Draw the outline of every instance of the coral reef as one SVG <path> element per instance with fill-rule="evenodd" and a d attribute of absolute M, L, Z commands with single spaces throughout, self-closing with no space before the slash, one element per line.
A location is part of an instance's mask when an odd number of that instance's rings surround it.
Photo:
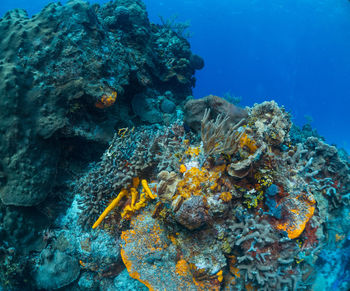
<path fill-rule="evenodd" d="M 76 198 L 75 203 L 80 209 L 75 218 L 84 236 L 94 240 L 96 230 L 90 228 L 111 200 L 117 201 L 115 207 L 101 223 L 100 235 L 116 237 L 116 243 L 121 243 L 120 255 L 131 277 L 138 280 L 151 290 L 169 289 L 204 290 L 218 290 L 222 288 L 232 290 L 300 290 L 309 289 L 323 281 L 317 275 L 320 268 L 316 262 L 321 262 L 327 250 L 324 246 L 331 241 L 341 247 L 345 248 L 348 234 L 350 230 L 350 223 L 342 222 L 342 228 L 335 226 L 337 217 L 349 214 L 338 214 L 347 210 L 349 169 L 334 147 L 329 146 L 316 137 L 309 137 L 302 142 L 293 144 L 290 134 L 291 125 L 290 116 L 272 100 L 246 109 L 244 119 L 231 121 L 224 111 L 217 114 L 215 119 L 210 119 L 210 106 L 204 112 L 197 132 L 187 133 L 180 121 L 169 126 L 156 127 L 144 126 L 133 129 L 122 129 L 114 138 L 102 158 L 88 173 L 75 183 Z M 335 274 L 334 284 L 348 287 L 346 270 L 347 262 L 345 258 L 341 268 Z M 97 260 L 90 256 L 85 263 L 90 266 Z M 135 212 L 138 201 L 143 204 Z M 107 284 L 104 278 L 100 284 Z M 137 177 L 146 178 L 142 182 Z"/>
<path fill-rule="evenodd" d="M 138 0 L 115 0 L 101 6 L 75 0 L 63 5 L 58 3 L 50 4 L 41 12 L 30 18 L 20 9 L 8 12 L 0 21 L 0 31 L 9 31 L 0 42 L 0 75 L 4 81 L 0 84 L 0 198 L 0 289 L 15 290 L 218 290 L 319 290 L 322 285 L 338 290 L 349 290 L 350 206 L 350 162 L 347 153 L 327 144 L 310 128 L 299 129 L 292 125 L 290 114 L 272 100 L 242 109 L 217 96 L 212 95 L 196 100 L 189 98 L 194 82 L 193 73 L 203 66 L 203 61 L 191 52 L 188 42 L 181 36 L 183 27 L 167 22 L 162 25 L 149 24 L 144 4 Z"/>
<path fill-rule="evenodd" d="M 10 247 L 2 248 L 2 260 L 7 263 L 3 272 L 12 280 L 29 268 L 33 277 L 31 284 L 37 288 L 52 289 L 70 286 L 79 290 L 112 290 L 118 286 L 125 286 L 125 267 L 129 274 L 130 286 L 136 286 L 135 279 L 151 290 L 176 289 L 193 290 L 308 290 L 323 283 L 327 271 L 332 277 L 332 284 L 345 291 L 348 286 L 348 257 L 340 255 L 339 249 L 346 251 L 349 246 L 350 221 L 349 208 L 349 165 L 335 147 L 328 145 L 314 135 L 294 144 L 290 136 L 291 122 L 285 110 L 272 101 L 246 108 L 244 117 L 232 123 L 226 111 L 218 112 L 215 119 L 211 119 L 211 106 L 204 110 L 198 131 L 187 131 L 181 119 L 169 125 L 147 125 L 120 128 L 114 135 L 100 161 L 90 164 L 88 171 L 71 183 L 72 206 L 55 223 L 56 229 L 43 231 L 41 245 L 33 236 L 27 240 L 33 242 L 34 254 L 22 268 L 18 263 L 23 257 Z M 7 212 L 2 218 L 8 233 L 12 228 L 12 242 L 16 241 L 25 231 L 15 211 L 3 206 Z M 331 273 L 327 257 L 340 259 L 342 263 Z M 63 265 L 70 265 L 74 272 L 56 274 Z M 14 251 L 13 261 L 7 261 L 5 255 Z M 2 278 L 3 286 L 10 284 Z"/>

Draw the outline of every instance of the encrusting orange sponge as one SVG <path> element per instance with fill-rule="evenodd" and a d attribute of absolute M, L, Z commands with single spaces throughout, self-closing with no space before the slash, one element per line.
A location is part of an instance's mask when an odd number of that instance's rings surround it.
<path fill-rule="evenodd" d="M 239 141 L 241 147 L 243 148 L 244 146 L 248 148 L 249 148 L 250 152 L 254 153 L 257 149 L 257 148 L 256 144 L 254 140 L 250 139 L 246 133 L 245 134 L 244 132 Z"/>
<path fill-rule="evenodd" d="M 308 199 L 303 199 L 304 197 L 303 195 L 299 195 L 299 196 L 291 198 L 287 197 L 284 202 L 285 207 L 284 207 L 287 213 L 286 215 L 287 219 L 281 222 L 279 220 L 275 225 L 277 229 L 287 232 L 289 238 L 294 239 L 300 236 L 304 230 L 307 222 L 310 220 L 314 213 L 315 209 L 315 199 L 312 197 Z"/>
<path fill-rule="evenodd" d="M 229 192 L 223 192 L 222 194 L 221 192 L 220 199 L 224 202 L 229 202 L 232 198 L 232 194 Z"/>
<path fill-rule="evenodd" d="M 186 172 L 187 169 L 185 165 L 181 164 L 179 170 L 182 174 L 183 173 Z"/>
<path fill-rule="evenodd" d="M 100 109 L 103 109 L 111 106 L 115 103 L 117 96 L 117 92 L 113 91 L 110 95 L 104 94 L 102 96 L 95 104 L 95 108 L 96 107 Z"/>

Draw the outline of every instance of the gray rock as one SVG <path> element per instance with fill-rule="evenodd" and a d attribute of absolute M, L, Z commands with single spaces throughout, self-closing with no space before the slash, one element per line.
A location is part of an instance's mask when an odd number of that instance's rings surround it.
<path fill-rule="evenodd" d="M 135 95 L 131 102 L 134 113 L 144 122 L 154 123 L 158 123 L 162 121 L 162 118 L 158 108 L 157 101 L 155 98 L 152 98 L 152 93 L 149 89 L 146 94 L 139 94 Z"/>
<path fill-rule="evenodd" d="M 95 290 L 98 288 L 98 284 L 94 279 L 94 274 L 91 272 L 84 272 L 81 276 L 78 282 L 78 286 L 83 290 Z"/>
<path fill-rule="evenodd" d="M 165 113 L 169 113 L 169 114 L 173 113 L 176 107 L 176 104 L 173 102 L 167 99 L 164 99 L 161 104 L 161 111 Z"/>
<path fill-rule="evenodd" d="M 147 291 L 148 289 L 146 286 L 137 280 L 134 279 L 130 277 L 128 272 L 125 268 L 114 280 L 114 284 L 115 290 L 134 291 L 134 290 L 143 291 Z"/>
<path fill-rule="evenodd" d="M 35 272 L 34 277 L 38 288 L 40 289 L 53 290 L 61 288 L 68 285 L 77 279 L 79 275 L 80 271 L 80 267 L 78 261 L 72 257 L 67 255 L 62 252 L 58 251 L 53 251 L 46 249 L 41 252 L 40 258 L 40 263 Z"/>

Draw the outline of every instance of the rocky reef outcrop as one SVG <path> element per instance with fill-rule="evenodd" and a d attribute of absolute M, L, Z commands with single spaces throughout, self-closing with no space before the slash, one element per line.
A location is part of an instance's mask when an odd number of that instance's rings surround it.
<path fill-rule="evenodd" d="M 202 66 L 198 56 L 192 54 L 189 43 L 170 29 L 159 25 L 154 25 L 149 22 L 144 4 L 140 1 L 119 0 L 110 2 L 102 6 L 88 4 L 87 2 L 75 0 L 63 5 L 56 3 L 49 4 L 39 13 L 30 18 L 24 10 L 18 9 L 7 12 L 0 21 L 0 31 L 3 36 L 0 41 L 0 142 L 0 199 L 5 205 L 28 206 L 36 205 L 60 189 L 55 189 L 69 170 L 78 170 L 82 163 L 96 159 L 118 128 L 135 126 L 141 122 L 152 123 L 169 122 L 175 118 L 177 106 L 191 94 L 195 81 L 193 76 L 196 69 Z"/>

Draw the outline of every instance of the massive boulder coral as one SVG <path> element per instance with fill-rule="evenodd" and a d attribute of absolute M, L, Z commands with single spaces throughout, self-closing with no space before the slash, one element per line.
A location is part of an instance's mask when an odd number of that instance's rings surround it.
<path fill-rule="evenodd" d="M 215 119 L 219 114 L 223 114 L 227 115 L 231 123 L 236 123 L 243 119 L 247 117 L 247 112 L 243 109 L 229 102 L 224 99 L 214 95 L 210 95 L 200 99 L 191 99 L 186 102 L 184 106 L 184 121 L 188 126 L 194 130 L 199 131 L 201 126 L 201 121 L 203 118 L 206 109 L 210 107 L 210 118 Z"/>
<path fill-rule="evenodd" d="M 102 6 L 89 4 L 85 1 L 75 0 L 63 5 L 56 3 L 49 4 L 39 13 L 30 18 L 24 10 L 19 9 L 11 10 L 0 19 L 0 31 L 5 36 L 0 41 L 0 76 L 3 81 L 0 86 L 0 170 L 1 174 L 0 195 L 2 202 L 8 205 L 27 206 L 37 205 L 53 193 L 54 180 L 60 186 L 70 169 L 81 170 L 81 165 L 97 158 L 101 154 L 100 145 L 106 145 L 114 133 L 116 127 L 132 126 L 141 122 L 161 122 L 163 114 L 168 121 L 174 111 L 163 113 L 160 108 L 165 98 L 176 106 L 192 93 L 191 89 L 194 84 L 193 74 L 198 67 L 192 65 L 193 56 L 187 41 L 168 28 L 150 23 L 144 5 L 141 1 L 119 0 L 109 2 Z M 153 113 L 151 116 L 140 109 L 145 104 L 150 104 Z M 57 172 L 60 179 L 55 179 Z M 130 100 L 134 100 L 132 107 Z"/>
<path fill-rule="evenodd" d="M 208 208 L 203 201 L 203 197 L 199 196 L 193 196 L 184 201 L 175 214 L 175 218 L 177 222 L 186 227 L 187 229 L 192 230 L 196 229 L 204 225 L 209 221 L 210 217 L 208 213 Z"/>

